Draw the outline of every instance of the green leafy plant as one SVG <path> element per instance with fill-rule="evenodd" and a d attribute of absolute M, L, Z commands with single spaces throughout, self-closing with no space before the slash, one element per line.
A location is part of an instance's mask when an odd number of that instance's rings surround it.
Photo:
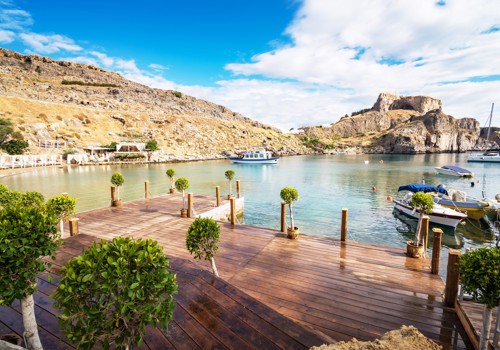
<path fill-rule="evenodd" d="M 90 349 L 94 347 L 108 349 L 112 343 L 119 349 L 127 349 L 132 345 L 142 346 L 146 326 L 159 326 L 166 331 L 169 322 L 173 317 L 174 303 L 173 296 L 177 291 L 176 276 L 169 271 L 169 262 L 160 245 L 150 239 L 135 241 L 129 238 L 118 237 L 109 242 L 103 241 L 95 243 L 80 256 L 70 260 L 62 270 L 62 277 L 54 295 L 55 303 L 61 314 L 60 323 L 62 329 L 69 339 L 77 343 L 79 348 Z"/>
<path fill-rule="evenodd" d="M 181 98 L 182 97 L 182 93 L 178 91 L 175 91 L 174 94 L 177 98 Z"/>
<path fill-rule="evenodd" d="M 299 196 L 298 192 L 295 188 L 289 187 L 284 187 L 280 192 L 280 196 L 283 201 L 289 206 L 290 220 L 291 224 L 290 229 L 294 229 L 295 228 L 293 218 L 292 204 L 293 202 L 298 200 Z"/>
<path fill-rule="evenodd" d="M 186 209 L 185 204 L 185 190 L 189 188 L 189 182 L 187 178 L 181 177 L 175 181 L 175 187 L 178 191 L 182 191 L 183 202 L 183 206 L 182 209 L 184 210 Z"/>
<path fill-rule="evenodd" d="M 110 144 L 106 145 L 101 145 L 102 148 L 109 148 L 115 150 L 116 150 L 116 147 L 118 143 L 115 141 L 111 142 Z"/>
<path fill-rule="evenodd" d="M 186 235 L 186 245 L 189 252 L 194 255 L 194 258 L 199 259 L 210 260 L 213 272 L 217 276 L 219 276 L 214 260 L 214 256 L 218 248 L 220 233 L 220 227 L 216 222 L 216 221 L 210 218 L 196 218 L 192 223 L 189 228 Z"/>
<path fill-rule="evenodd" d="M 34 192 L 27 194 L 16 192 L 10 193 L 4 185 L 0 190 L 2 198 L 11 198 L 16 199 L 7 203 L 3 203 L 0 212 L 0 264 L 0 304 L 10 305 L 16 299 L 20 299 L 27 345 L 29 349 L 42 349 L 38 333 L 35 314 L 33 294 L 36 290 L 36 276 L 50 268 L 50 264 L 40 258 L 44 256 L 54 257 L 56 249 L 61 242 L 57 233 L 57 215 L 40 200 L 43 196 Z"/>
<path fill-rule="evenodd" d="M 48 200 L 46 204 L 50 211 L 56 214 L 58 221 L 59 219 L 59 224 L 61 236 L 65 235 L 64 234 L 64 222 L 67 221 L 70 216 L 75 213 L 76 199 L 65 195 L 61 195 L 52 198 Z"/>
<path fill-rule="evenodd" d="M 414 244 L 418 246 L 418 245 L 422 243 L 421 241 L 424 237 L 421 237 L 422 225 L 422 218 L 424 214 L 431 214 L 434 204 L 433 198 L 430 194 L 422 192 L 418 192 L 413 194 L 409 205 L 417 209 L 420 213 L 415 238 Z"/>
<path fill-rule="evenodd" d="M 116 172 L 112 174 L 111 180 L 110 180 L 112 185 L 117 188 L 117 199 L 120 200 L 119 189 L 119 187 L 123 185 L 124 183 L 124 179 L 123 175 L 119 172 Z"/>
<path fill-rule="evenodd" d="M 228 170 L 226 171 L 225 172 L 225 177 L 229 182 L 229 196 L 233 195 L 232 194 L 232 187 L 231 189 L 232 180 L 234 179 L 235 173 L 233 170 Z"/>
<path fill-rule="evenodd" d="M 13 126 L 11 121 L 7 119 L 0 118 L 0 145 L 4 143 L 6 141 L 13 131 Z"/>
<path fill-rule="evenodd" d="M 460 257 L 460 279 L 463 290 L 467 293 L 471 294 L 474 300 L 485 305 L 483 316 L 483 325 L 480 340 L 480 350 L 486 350 L 489 342 L 488 340 L 491 327 L 491 320 L 493 308 L 500 304 L 500 248 L 489 248 L 485 247 L 476 249 L 466 253 Z"/>
<path fill-rule="evenodd" d="M 146 145 L 146 149 L 154 151 L 159 149 L 158 148 L 157 141 L 153 140 L 149 140 L 151 141 L 148 141 Z"/>
<path fill-rule="evenodd" d="M 18 140 L 12 139 L 8 141 L 3 143 L 1 147 L 9 154 L 12 155 L 20 155 L 24 153 L 25 149 L 29 147 L 29 143 L 23 140 Z"/>
<path fill-rule="evenodd" d="M 174 180 L 175 174 L 176 174 L 174 169 L 173 168 L 169 168 L 168 170 L 167 168 L 166 175 L 169 177 L 170 181 L 170 192 L 174 192 L 172 191 L 175 187 Z"/>

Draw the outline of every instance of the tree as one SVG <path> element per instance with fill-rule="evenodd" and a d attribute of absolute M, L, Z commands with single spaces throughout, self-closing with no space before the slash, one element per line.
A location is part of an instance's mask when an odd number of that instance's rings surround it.
<path fill-rule="evenodd" d="M 229 182 L 229 195 L 230 197 L 232 193 L 231 188 L 231 184 L 235 174 L 236 173 L 232 170 L 228 170 L 225 172 L 225 176 L 226 178 Z"/>
<path fill-rule="evenodd" d="M 2 204 L 0 213 L 0 267 L 0 304 L 10 304 L 16 299 L 20 299 L 26 341 L 29 349 L 42 349 L 38 333 L 35 315 L 33 294 L 36 290 L 36 279 L 38 274 L 49 269 L 51 264 L 39 259 L 44 256 L 55 258 L 55 252 L 61 241 L 57 232 L 57 215 L 48 206 L 43 203 L 43 196 L 36 192 L 22 193 L 16 192 L 8 193 L 4 185 L 0 190 L 3 199 L 10 198 L 14 200 Z"/>
<path fill-rule="evenodd" d="M 280 195 L 281 199 L 289 206 L 290 219 L 291 223 L 290 229 L 295 229 L 293 218 L 292 205 L 293 201 L 297 201 L 299 198 L 298 191 L 294 188 L 288 187 L 286 187 L 281 190 Z"/>
<path fill-rule="evenodd" d="M 175 170 L 173 168 L 169 168 L 168 170 L 167 168 L 166 175 L 169 177 L 170 181 L 170 193 L 174 193 L 175 186 L 174 184 Z"/>
<path fill-rule="evenodd" d="M 4 143 L 9 137 L 13 131 L 13 126 L 11 121 L 6 119 L 0 118 L 0 145 Z"/>
<path fill-rule="evenodd" d="M 60 231 L 62 237 L 64 233 L 64 222 L 68 220 L 69 216 L 75 213 L 76 199 L 65 195 L 61 195 L 52 198 L 47 201 L 47 205 L 50 210 L 55 213 L 59 221 Z"/>
<path fill-rule="evenodd" d="M 424 214 L 428 214 L 432 213 L 434 202 L 431 194 L 422 192 L 418 192 L 412 195 L 409 205 L 417 209 L 420 213 L 415 238 L 415 245 L 419 245 L 422 239 L 421 235 L 422 227 L 422 219 Z"/>
<path fill-rule="evenodd" d="M 23 154 L 25 149 L 29 147 L 29 143 L 23 140 L 18 140 L 12 139 L 8 141 L 3 143 L 1 147 L 10 155 L 19 155 Z"/>
<path fill-rule="evenodd" d="M 182 209 L 184 210 L 186 209 L 185 204 L 185 190 L 189 188 L 189 183 L 188 179 L 182 177 L 178 179 L 177 179 L 175 183 L 175 187 L 178 191 L 182 191 L 183 205 Z"/>
<path fill-rule="evenodd" d="M 115 187 L 117 188 L 117 200 L 120 200 L 119 189 L 119 187 L 123 185 L 124 183 L 124 179 L 123 175 L 119 172 L 116 172 L 112 174 L 111 180 L 111 184 Z"/>
<path fill-rule="evenodd" d="M 476 249 L 466 253 L 460 257 L 460 280 L 464 291 L 472 295 L 473 299 L 485 305 L 483 315 L 483 325 L 480 340 L 480 350 L 486 350 L 489 342 L 489 335 L 491 327 L 491 320 L 493 308 L 500 304 L 500 248 L 491 248 L 485 247 Z"/>
<path fill-rule="evenodd" d="M 210 260 L 214 275 L 219 276 L 214 260 L 214 256 L 218 248 L 220 233 L 220 227 L 212 218 L 196 218 L 190 226 L 186 235 L 186 245 L 189 252 L 194 255 L 194 258 L 199 259 Z"/>
<path fill-rule="evenodd" d="M 153 151 L 158 150 L 158 148 L 157 141 L 153 140 L 149 140 L 146 145 L 146 149 Z"/>
<path fill-rule="evenodd" d="M 55 303 L 61 314 L 60 323 L 62 329 L 71 341 L 77 342 L 80 349 L 91 349 L 96 345 L 100 348 L 108 349 L 112 343 L 119 349 L 128 349 L 130 345 L 142 346 L 146 326 L 156 326 L 157 324 L 166 331 L 169 322 L 173 317 L 174 303 L 173 296 L 177 291 L 176 276 L 169 271 L 169 260 L 158 243 L 150 239 L 135 241 L 129 238 L 117 237 L 110 242 L 102 241 L 94 244 L 83 252 L 81 256 L 71 259 L 62 270 L 62 277 L 54 295 Z"/>

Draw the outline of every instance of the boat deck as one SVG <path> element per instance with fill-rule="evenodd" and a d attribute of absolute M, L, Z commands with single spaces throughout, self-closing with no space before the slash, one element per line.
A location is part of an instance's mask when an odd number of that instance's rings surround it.
<path fill-rule="evenodd" d="M 317 339 L 349 340 L 353 337 L 363 340 L 372 340 L 391 330 L 398 329 L 402 325 L 414 325 L 424 334 L 447 349 L 468 349 L 472 346 L 455 312 L 444 308 L 442 302 L 443 283 L 440 277 L 430 274 L 429 260 L 407 258 L 401 248 L 386 247 L 352 242 L 342 243 L 337 240 L 306 235 L 301 235 L 298 240 L 290 240 L 278 231 L 243 225 L 221 224 L 221 243 L 215 259 L 221 278 L 216 282 L 242 294 L 246 293 L 269 308 L 254 310 L 257 315 L 283 330 L 273 313 L 277 312 L 302 325 L 316 336 L 317 346 L 322 342 Z M 194 262 L 196 267 L 205 271 L 202 275 L 205 280 L 209 277 L 210 263 L 192 259 L 185 247 L 185 234 L 192 220 L 179 218 L 181 196 L 177 194 L 130 202 L 119 208 L 105 208 L 78 214 L 80 233 L 96 238 L 111 239 L 117 236 L 128 236 L 136 238 L 151 238 L 157 240 L 174 263 L 179 259 L 186 259 Z M 213 197 L 196 195 L 194 199 L 196 214 L 212 209 L 214 201 Z M 225 318 L 226 309 L 206 309 L 209 315 L 217 315 L 216 323 Z M 81 250 L 77 249 L 58 258 L 62 264 L 66 258 L 79 254 Z M 181 292 L 179 296 L 185 304 L 178 313 L 186 311 L 190 302 Z M 224 297 L 215 292 L 213 301 L 225 304 Z M 255 348 L 264 348 L 254 343 Z"/>

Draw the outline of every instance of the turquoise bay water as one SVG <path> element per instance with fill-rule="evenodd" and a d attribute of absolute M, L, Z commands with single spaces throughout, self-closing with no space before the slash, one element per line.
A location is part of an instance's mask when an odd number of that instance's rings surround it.
<path fill-rule="evenodd" d="M 403 247 L 405 241 L 412 238 L 417 222 L 394 216 L 392 202 L 387 200 L 387 196 L 398 197 L 397 190 L 400 185 L 424 181 L 430 184 L 442 183 L 449 187 L 466 191 L 469 196 L 481 198 L 483 190 L 488 198 L 493 198 L 500 190 L 500 164 L 466 163 L 466 154 L 436 154 L 432 155 L 342 155 L 283 157 L 277 165 L 237 165 L 225 160 L 170 164 L 81 166 L 77 167 L 27 169 L 11 175 L 9 170 L 1 170 L 0 181 L 12 189 L 23 191 L 34 190 L 42 192 L 47 198 L 65 192 L 78 199 L 77 210 L 82 211 L 110 205 L 110 176 L 115 171 L 122 171 L 126 182 L 119 192 L 125 201 L 144 197 L 144 181 L 149 179 L 152 196 L 167 193 L 169 182 L 165 172 L 170 166 L 176 170 L 176 177 L 187 177 L 190 182 L 189 192 L 215 194 L 215 186 L 220 185 L 222 194 L 228 193 L 229 185 L 223 175 L 226 170 L 233 169 L 242 185 L 242 192 L 245 197 L 245 224 L 278 229 L 280 220 L 280 190 L 287 185 L 298 189 L 300 198 L 294 205 L 294 219 L 302 232 L 318 235 L 340 238 L 341 208 L 349 209 L 348 238 L 356 241 Z M 492 245 L 495 239 L 475 220 L 459 227 L 456 231 L 446 230 L 443 241 L 445 247 L 462 248 L 466 246 Z M 434 167 L 448 164 L 460 166 L 473 171 L 475 187 L 471 187 L 471 180 L 439 175 L 434 171 Z M 236 187 L 233 180 L 233 194 Z"/>

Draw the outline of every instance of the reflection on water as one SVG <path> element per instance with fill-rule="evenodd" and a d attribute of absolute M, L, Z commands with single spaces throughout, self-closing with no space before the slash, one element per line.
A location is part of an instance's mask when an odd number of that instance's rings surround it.
<path fill-rule="evenodd" d="M 187 177 L 190 183 L 189 192 L 215 195 L 215 186 L 221 185 L 221 196 L 229 193 L 229 184 L 223 175 L 227 169 L 235 170 L 235 179 L 240 179 L 245 200 L 245 224 L 280 229 L 280 189 L 286 186 L 297 187 L 300 199 L 294 203 L 294 219 L 302 232 L 340 238 L 341 209 L 345 207 L 349 210 L 348 239 L 368 243 L 374 243 L 401 247 L 413 236 L 414 224 L 392 214 L 394 206 L 387 196 L 398 197 L 397 188 L 402 185 L 424 181 L 436 185 L 441 183 L 450 188 L 466 191 L 469 196 L 481 198 L 483 190 L 490 199 L 500 192 L 500 164 L 467 163 L 465 154 L 428 154 L 424 155 L 342 155 L 283 157 L 277 165 L 230 164 L 227 160 L 169 164 L 78 166 L 23 169 L 17 174 L 0 178 L 0 182 L 12 189 L 23 191 L 36 190 L 49 197 L 65 192 L 78 199 L 77 211 L 110 206 L 110 176 L 115 171 L 123 172 L 125 183 L 120 192 L 122 199 L 126 201 L 144 197 L 144 181 L 149 180 L 149 190 L 153 196 L 168 192 L 169 181 L 164 171 L 171 167 L 176 170 L 177 177 Z M 468 223 L 453 232 L 446 232 L 443 238 L 444 247 L 460 248 L 493 244 L 492 233 L 478 222 Z M 459 166 L 473 171 L 476 176 L 473 180 L 440 175 L 435 172 L 434 167 L 448 164 Z M 0 175 L 10 175 L 9 170 L 1 170 Z M 377 191 L 372 191 L 374 185 Z"/>

